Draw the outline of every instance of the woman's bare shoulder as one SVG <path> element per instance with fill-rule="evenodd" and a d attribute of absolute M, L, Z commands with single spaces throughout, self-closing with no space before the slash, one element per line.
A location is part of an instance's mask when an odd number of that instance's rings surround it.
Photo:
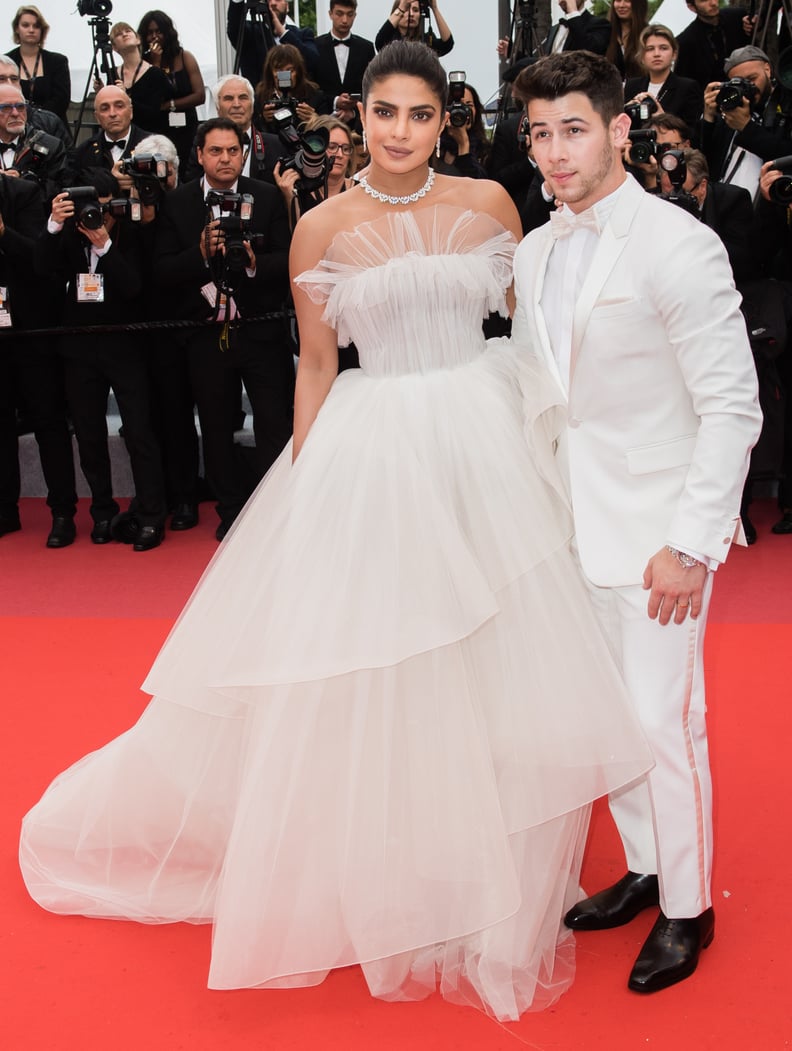
<path fill-rule="evenodd" d="M 352 230 L 360 221 L 358 188 L 331 197 L 302 215 L 296 225 L 292 239 L 291 256 L 293 273 L 296 265 L 303 269 L 310 267 L 326 256 L 329 246 L 338 234 Z"/>

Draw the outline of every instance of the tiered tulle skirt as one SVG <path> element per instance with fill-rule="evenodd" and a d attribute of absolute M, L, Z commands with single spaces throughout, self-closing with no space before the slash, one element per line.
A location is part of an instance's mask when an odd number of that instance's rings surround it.
<path fill-rule="evenodd" d="M 553 470 L 552 441 L 558 421 L 542 377 L 497 341 L 476 362 L 458 368 L 386 378 L 346 372 L 332 389 L 294 467 L 286 449 L 219 550 L 143 684 L 155 697 L 134 728 L 61 774 L 25 818 L 19 854 L 30 895 L 54 912 L 161 922 L 185 921 L 214 924 L 209 986 L 216 988 L 312 985 L 336 967 L 362 963 L 372 994 L 391 1000 L 420 998 L 435 990 L 506 1020 L 553 1002 L 573 979 L 574 945 L 561 917 L 576 898 L 589 801 L 642 775 L 651 762 L 568 549 L 569 521 Z"/>

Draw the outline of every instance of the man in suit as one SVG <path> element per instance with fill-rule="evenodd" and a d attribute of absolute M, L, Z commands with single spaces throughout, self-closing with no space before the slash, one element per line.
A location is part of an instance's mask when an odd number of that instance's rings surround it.
<path fill-rule="evenodd" d="M 519 75 L 515 88 L 527 109 L 534 157 L 561 208 L 520 244 L 515 260 L 516 311 L 513 337 L 545 360 L 566 403 L 567 426 L 559 436 L 557 461 L 569 489 L 581 567 L 605 631 L 621 663 L 626 685 L 653 749 L 656 767 L 644 778 L 611 797 L 611 807 L 626 851 L 628 872 L 617 884 L 570 909 L 565 921 L 573 930 L 594 930 L 624 925 L 644 909 L 660 905 L 662 910 L 632 969 L 628 985 L 638 992 L 653 992 L 690 976 L 713 936 L 711 790 L 704 711 L 703 636 L 714 568 L 724 561 L 739 527 L 739 504 L 750 451 L 760 427 L 754 366 L 725 251 L 715 235 L 686 212 L 644 192 L 624 171 L 621 154 L 629 129 L 619 73 L 607 60 L 584 52 L 550 56 Z"/>
<path fill-rule="evenodd" d="M 264 62 L 271 47 L 282 44 L 290 44 L 298 48 L 302 55 L 310 77 L 314 78 L 318 56 L 313 31 L 310 27 L 300 28 L 288 15 L 288 0 L 268 0 L 269 18 L 264 17 L 257 21 L 246 20 L 247 5 L 245 0 L 230 0 L 227 17 L 227 35 L 233 47 L 237 49 L 238 71 L 256 86 L 260 80 Z"/>
<path fill-rule="evenodd" d="M 242 174 L 247 177 L 268 182 L 274 185 L 273 168 L 284 151 L 279 138 L 261 129 L 262 120 L 253 116 L 255 92 L 249 80 L 235 74 L 229 74 L 220 78 L 211 90 L 218 116 L 231 120 L 240 128 L 243 141 L 243 163 Z M 203 173 L 197 158 L 197 150 L 194 142 L 182 181 L 186 182 L 200 177 Z"/>
<path fill-rule="evenodd" d="M 34 183 L 40 189 L 43 200 L 49 201 L 65 183 L 67 154 L 62 141 L 44 131 L 28 126 L 27 105 L 20 89 L 11 84 L 0 84 L 0 170 L 4 177 L 21 177 Z"/>
<path fill-rule="evenodd" d="M 330 0 L 329 15 L 332 27 L 331 31 L 316 38 L 318 57 L 315 78 L 321 89 L 334 100 L 334 109 L 345 122 L 354 124 L 358 117 L 356 102 L 351 96 L 361 93 L 363 75 L 368 64 L 375 57 L 374 43 L 351 33 L 357 12 L 357 0 Z"/>
<path fill-rule="evenodd" d="M 217 497 L 218 541 L 223 538 L 261 475 L 270 467 L 291 435 L 294 382 L 293 360 L 285 322 L 277 319 L 254 322 L 245 320 L 281 311 L 288 294 L 289 223 L 282 196 L 274 186 L 242 177 L 243 149 L 240 127 L 225 118 L 214 118 L 200 126 L 196 150 L 204 175 L 167 195 L 161 208 L 153 277 L 170 301 L 174 318 L 227 322 L 242 318 L 231 326 L 214 324 L 193 330 L 187 335 L 190 375 L 201 426 L 207 479 Z M 252 196 L 251 232 L 262 235 L 263 248 L 244 241 L 247 265 L 230 268 L 220 216 L 228 210 L 205 199 L 210 191 Z M 234 445 L 234 405 L 240 376 L 252 404 L 258 478 L 247 478 Z"/>
<path fill-rule="evenodd" d="M 579 50 L 587 50 L 596 54 L 604 55 L 607 49 L 611 32 L 610 23 L 605 19 L 594 15 L 585 8 L 586 0 L 559 0 L 559 5 L 564 13 L 564 17 L 551 27 L 547 37 L 539 47 L 538 53 L 542 55 Z"/>
<path fill-rule="evenodd" d="M 94 112 L 100 128 L 93 136 L 82 143 L 75 149 L 72 178 L 77 178 L 82 171 L 92 168 L 103 168 L 114 173 L 118 178 L 118 163 L 131 156 L 136 146 L 148 133 L 133 125 L 133 111 L 132 102 L 123 88 L 115 84 L 99 89 L 94 100 Z M 125 177 L 120 177 L 119 182 L 123 189 L 129 189 L 132 181 Z"/>
<path fill-rule="evenodd" d="M 750 41 L 753 30 L 753 22 L 742 7 L 720 7 L 720 0 L 686 0 L 688 8 L 697 16 L 677 37 L 678 56 L 675 62 L 675 71 L 679 76 L 695 79 L 703 90 L 710 82 L 723 80 L 725 59 L 732 51 L 745 45 Z"/>

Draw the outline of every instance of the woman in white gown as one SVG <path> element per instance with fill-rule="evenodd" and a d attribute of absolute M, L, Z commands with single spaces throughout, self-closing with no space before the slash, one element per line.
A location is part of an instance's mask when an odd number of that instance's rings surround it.
<path fill-rule="evenodd" d="M 61 774 L 23 821 L 21 867 L 31 895 L 49 911 L 161 923 L 183 921 L 214 924 L 209 986 L 216 988 L 315 985 L 333 968 L 360 963 L 373 994 L 391 1000 L 420 998 L 435 990 L 506 1020 L 553 1002 L 573 979 L 574 945 L 561 917 L 575 901 L 590 801 L 640 776 L 651 764 L 569 550 L 570 518 L 554 469 L 553 441 L 561 423 L 553 387 L 534 363 L 480 334 L 483 315 L 505 307 L 519 222 L 507 196 L 493 183 L 437 176 L 427 166 L 445 118 L 445 74 L 423 45 L 396 43 L 378 54 L 366 76 L 363 114 L 372 162 L 366 184 L 329 200 L 300 219 L 293 241 L 292 268 L 301 338 L 293 443 L 273 466 L 208 568 L 143 685 L 155 697 L 134 728 Z M 352 338 L 363 367 L 335 378 L 337 346 Z"/>

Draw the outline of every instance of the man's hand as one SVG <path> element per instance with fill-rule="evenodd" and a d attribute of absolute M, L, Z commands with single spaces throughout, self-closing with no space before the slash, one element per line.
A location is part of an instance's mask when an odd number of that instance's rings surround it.
<path fill-rule="evenodd" d="M 643 588 L 651 591 L 647 612 L 651 619 L 658 619 L 661 625 L 667 625 L 672 619 L 675 624 L 681 624 L 688 614 L 695 620 L 701 612 L 707 569 L 703 564 L 688 568 L 683 566 L 667 548 L 663 548 L 649 560 L 643 575 Z"/>
<path fill-rule="evenodd" d="M 272 25 L 273 33 L 275 37 L 279 37 L 283 35 L 286 30 L 284 23 L 280 21 L 280 18 L 275 5 L 276 0 L 270 0 L 270 5 L 269 3 Z"/>
<path fill-rule="evenodd" d="M 9 177 L 16 178 L 20 177 L 20 173 L 16 169 L 9 168 L 2 171 L 2 175 Z"/>
<path fill-rule="evenodd" d="M 725 124 L 732 130 L 736 132 L 741 132 L 751 122 L 751 106 L 748 100 L 743 99 L 740 105 L 735 108 L 730 110 L 722 111 L 722 116 Z"/>
<path fill-rule="evenodd" d="M 715 100 L 722 83 L 718 81 L 716 82 L 711 82 L 705 87 L 703 102 L 703 119 L 710 123 L 714 123 L 718 115 L 718 107 Z"/>
<path fill-rule="evenodd" d="M 761 168 L 759 184 L 760 191 L 762 195 L 766 200 L 771 201 L 769 190 L 773 182 L 782 177 L 783 173 L 779 170 L 774 168 L 775 161 L 771 160 L 764 163 Z"/>
<path fill-rule="evenodd" d="M 103 248 L 110 240 L 108 229 L 103 225 L 96 229 L 90 229 L 78 224 L 77 229 L 95 248 Z"/>
<path fill-rule="evenodd" d="M 69 199 L 69 195 L 65 193 L 60 193 L 55 196 L 52 202 L 51 209 L 51 220 L 59 225 L 63 225 L 67 219 L 73 217 L 75 213 L 75 206 L 73 200 Z"/>
<path fill-rule="evenodd" d="M 219 229 L 220 219 L 215 219 L 208 223 L 202 232 L 199 244 L 202 257 L 207 261 L 209 257 L 213 257 L 221 251 L 224 244 L 225 236 L 223 231 Z"/>
<path fill-rule="evenodd" d="M 134 184 L 131 176 L 127 174 L 122 174 L 121 169 L 122 159 L 118 159 L 114 164 L 111 170 L 112 175 L 114 176 L 119 186 L 120 191 L 124 194 L 131 194 L 134 186 Z"/>

